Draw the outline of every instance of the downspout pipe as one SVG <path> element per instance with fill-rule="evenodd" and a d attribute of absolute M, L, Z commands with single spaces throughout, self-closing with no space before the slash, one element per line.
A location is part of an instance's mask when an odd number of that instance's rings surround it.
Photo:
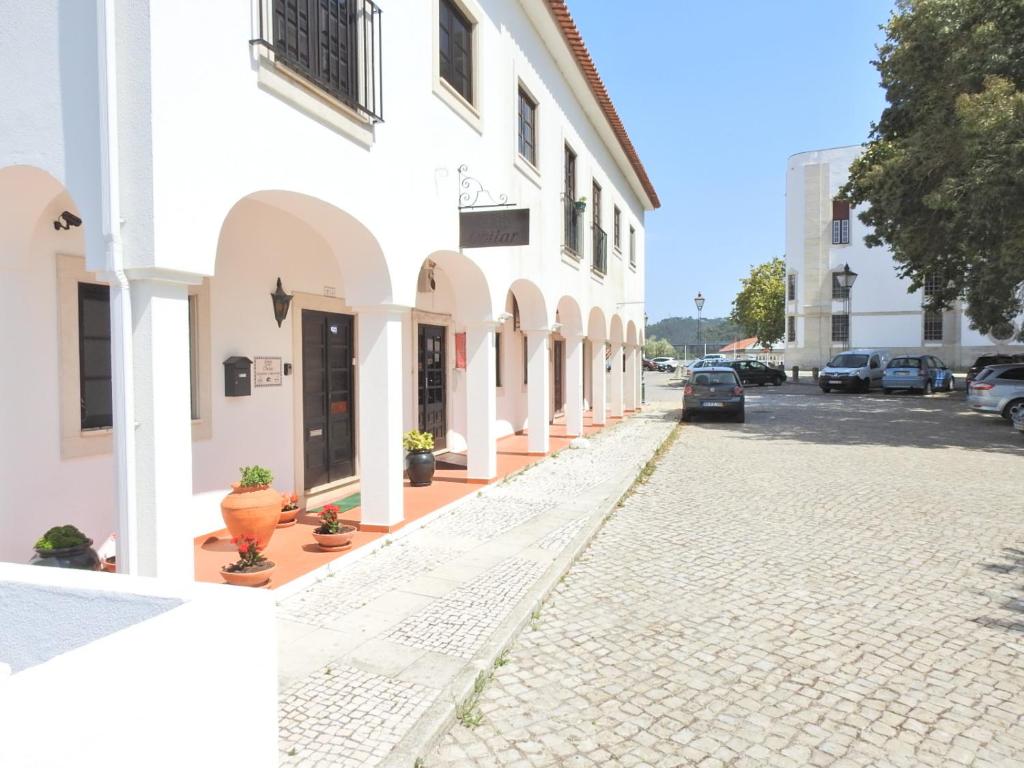
<path fill-rule="evenodd" d="M 116 478 L 115 496 L 118 513 L 117 549 L 117 570 L 122 573 L 139 574 L 136 501 L 135 430 L 133 328 L 130 282 L 125 272 L 121 228 L 117 91 L 116 22 L 115 0 L 96 0 L 97 15 L 101 178 L 102 221 L 106 271 L 111 287 L 111 341 L 114 462 Z"/>

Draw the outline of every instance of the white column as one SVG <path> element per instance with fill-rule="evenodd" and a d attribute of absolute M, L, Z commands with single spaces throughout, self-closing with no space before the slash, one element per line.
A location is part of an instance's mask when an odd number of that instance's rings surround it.
<path fill-rule="evenodd" d="M 613 344 L 610 360 L 611 365 L 609 387 L 610 415 L 619 418 L 623 417 L 623 391 L 624 387 L 623 376 L 623 344 Z"/>
<path fill-rule="evenodd" d="M 194 580 L 193 530 L 191 524 L 192 473 L 188 297 L 186 276 L 158 274 L 132 279 L 130 286 L 134 332 L 132 340 L 135 435 L 135 540 L 132 545 L 137 562 L 133 573 L 181 581 Z"/>
<path fill-rule="evenodd" d="M 593 417 L 593 425 L 603 425 L 607 422 L 606 383 L 606 375 L 605 344 L 603 339 L 595 339 L 591 338 L 591 406 Z"/>
<path fill-rule="evenodd" d="M 486 481 L 494 479 L 497 473 L 496 428 L 496 391 L 495 344 L 494 337 L 497 324 L 493 322 L 482 322 L 467 327 L 467 369 L 466 373 L 467 419 L 467 475 L 469 480 Z"/>
<path fill-rule="evenodd" d="M 566 434 L 570 436 L 582 436 L 584 431 L 583 426 L 583 359 L 583 335 L 574 334 L 566 336 L 565 385 L 566 389 L 565 404 Z"/>
<path fill-rule="evenodd" d="M 550 430 L 549 426 L 550 414 L 549 402 L 551 387 L 549 372 L 549 347 L 550 329 L 524 330 L 527 339 L 528 399 L 527 409 L 528 453 L 540 455 L 548 453 L 550 446 Z"/>
<path fill-rule="evenodd" d="M 385 305 L 360 307 L 356 310 L 357 342 L 357 378 L 358 451 L 361 503 L 361 530 L 389 530 L 404 519 L 403 492 L 404 452 L 402 445 L 403 410 L 402 319 L 408 308 Z"/>
<path fill-rule="evenodd" d="M 626 365 L 624 406 L 627 411 L 634 411 L 637 409 L 639 384 L 638 347 L 635 345 L 629 345 L 626 349 Z"/>

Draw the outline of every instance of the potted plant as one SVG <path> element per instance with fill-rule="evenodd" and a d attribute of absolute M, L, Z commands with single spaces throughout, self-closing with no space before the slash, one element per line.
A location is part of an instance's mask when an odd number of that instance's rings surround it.
<path fill-rule="evenodd" d="M 269 581 L 276 564 L 263 556 L 255 536 L 246 535 L 231 540 L 237 545 L 239 557 L 237 561 L 222 567 L 221 573 L 226 582 L 233 585 L 254 587 L 266 585 Z"/>
<path fill-rule="evenodd" d="M 581 196 L 578 200 L 574 201 L 574 206 L 577 213 L 581 215 L 585 212 L 587 201 L 586 196 Z"/>
<path fill-rule="evenodd" d="M 268 469 L 257 466 L 240 467 L 241 476 L 240 481 L 232 484 L 232 492 L 221 501 L 222 515 L 226 526 L 234 539 L 242 540 L 246 535 L 255 537 L 260 550 L 265 549 L 280 518 L 282 506 L 281 495 L 271 488 L 272 474 Z"/>
<path fill-rule="evenodd" d="M 413 430 L 406 433 L 403 437 L 403 445 L 407 453 L 406 464 L 411 486 L 430 486 L 436 468 L 434 456 L 432 452 L 434 448 L 434 439 L 432 433 Z"/>
<path fill-rule="evenodd" d="M 31 559 L 30 564 L 36 565 L 86 570 L 98 570 L 101 563 L 97 554 L 92 548 L 93 541 L 73 525 L 51 527 L 34 545 L 36 555 Z"/>
<path fill-rule="evenodd" d="M 339 508 L 335 505 L 325 505 L 321 510 L 319 516 L 320 524 L 312 534 L 318 545 L 323 551 L 337 551 L 350 546 L 355 532 L 355 527 L 343 525 L 339 518 Z"/>
<path fill-rule="evenodd" d="M 295 524 L 297 517 L 301 510 L 298 504 L 298 496 L 294 492 L 290 494 L 282 494 L 281 499 L 281 510 L 276 528 L 282 528 L 289 527 Z"/>

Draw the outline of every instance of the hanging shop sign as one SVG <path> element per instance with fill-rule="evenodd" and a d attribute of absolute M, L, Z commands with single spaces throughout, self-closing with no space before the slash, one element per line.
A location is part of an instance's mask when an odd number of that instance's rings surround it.
<path fill-rule="evenodd" d="M 278 386 L 282 385 L 282 357 L 274 357 L 256 356 L 254 362 L 254 383 L 256 387 Z"/>
<path fill-rule="evenodd" d="M 495 247 L 528 245 L 530 225 L 529 209 L 510 208 L 497 210 L 460 211 L 460 246 L 464 248 L 473 247 Z"/>

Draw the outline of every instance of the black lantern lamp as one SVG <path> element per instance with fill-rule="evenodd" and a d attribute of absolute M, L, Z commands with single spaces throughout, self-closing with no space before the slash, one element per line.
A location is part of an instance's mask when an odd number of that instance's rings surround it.
<path fill-rule="evenodd" d="M 847 262 L 842 271 L 837 273 L 837 280 L 840 287 L 847 291 L 852 288 L 858 276 L 858 274 L 852 271 Z"/>
<path fill-rule="evenodd" d="M 705 303 L 705 299 L 699 291 L 697 295 L 694 299 L 695 305 L 699 312 L 701 311 Z"/>
<path fill-rule="evenodd" d="M 284 291 L 280 277 L 278 276 L 276 290 L 271 295 L 274 311 L 274 316 L 280 328 L 287 315 L 293 297 Z"/>

